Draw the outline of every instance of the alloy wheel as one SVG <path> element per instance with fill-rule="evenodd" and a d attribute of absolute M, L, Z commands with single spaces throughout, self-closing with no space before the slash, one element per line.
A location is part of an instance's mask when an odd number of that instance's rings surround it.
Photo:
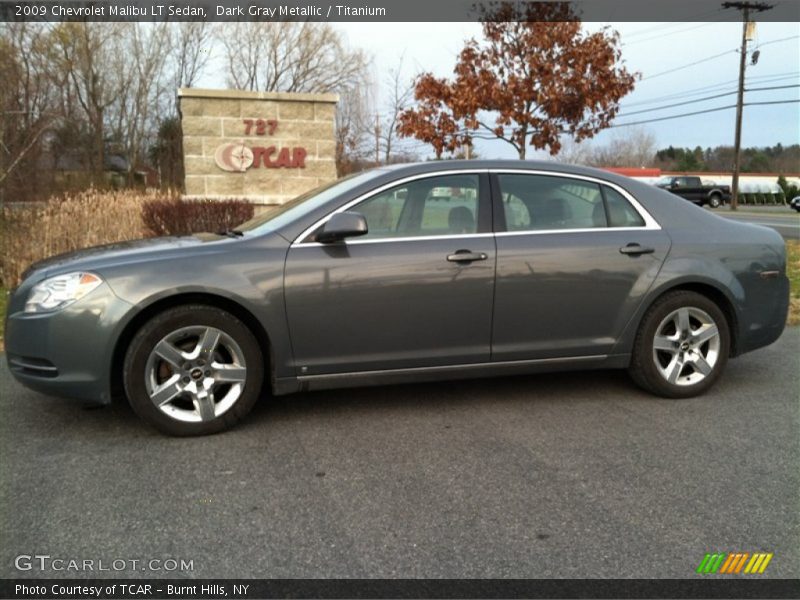
<path fill-rule="evenodd" d="M 720 333 L 717 325 L 708 313 L 696 307 L 681 307 L 668 314 L 657 327 L 653 342 L 652 358 L 659 373 L 668 383 L 680 386 L 690 386 L 702 381 L 712 373 L 720 355 Z"/>
<path fill-rule="evenodd" d="M 145 387 L 151 401 L 161 412 L 173 419 L 185 422 L 208 422 L 220 416 L 233 406 L 242 394 L 247 377 L 247 369 L 243 351 L 233 338 L 219 329 L 203 326 L 180 328 L 163 337 L 153 348 L 148 357 L 145 369 Z"/>

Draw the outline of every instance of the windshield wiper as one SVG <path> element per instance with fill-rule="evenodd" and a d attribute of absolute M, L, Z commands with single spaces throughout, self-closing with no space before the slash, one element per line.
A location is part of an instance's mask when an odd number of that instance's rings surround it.
<path fill-rule="evenodd" d="M 228 229 L 222 230 L 217 232 L 218 235 L 222 235 L 233 238 L 238 238 L 244 236 L 244 232 L 240 230 L 236 229 Z"/>

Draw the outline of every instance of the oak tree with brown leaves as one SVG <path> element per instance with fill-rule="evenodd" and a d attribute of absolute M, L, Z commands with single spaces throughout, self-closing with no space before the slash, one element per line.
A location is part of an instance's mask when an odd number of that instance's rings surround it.
<path fill-rule="evenodd" d="M 621 60 L 618 33 L 608 28 L 592 33 L 582 30 L 580 21 L 567 3 L 530 3 L 519 9 L 510 2 L 496 4 L 483 15 L 483 40 L 469 39 L 460 54 L 452 80 L 434 77 L 431 73 L 420 74 L 415 83 L 415 106 L 401 113 L 397 130 L 401 136 L 414 137 L 432 145 L 437 157 L 471 143 L 474 138 L 501 139 L 513 146 L 521 159 L 525 159 L 527 146 L 547 150 L 554 155 L 560 151 L 560 137 L 567 134 L 577 142 L 590 138 L 609 125 L 619 110 L 619 100 L 633 89 L 637 74 L 629 73 Z"/>

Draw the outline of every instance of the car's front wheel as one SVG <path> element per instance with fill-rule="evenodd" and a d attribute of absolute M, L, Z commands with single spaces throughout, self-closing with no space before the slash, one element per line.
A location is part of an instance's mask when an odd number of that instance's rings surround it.
<path fill-rule="evenodd" d="M 135 412 L 146 421 L 165 433 L 182 436 L 210 434 L 229 428 L 249 412 L 259 396 L 263 379 L 263 360 L 259 345 L 251 331 L 239 319 L 225 311 L 205 305 L 186 305 L 167 310 L 155 316 L 140 329 L 131 341 L 125 358 L 123 374 L 126 394 Z"/>
<path fill-rule="evenodd" d="M 721 374 L 729 356 L 730 336 L 727 320 L 718 306 L 705 296 L 690 291 L 677 291 L 665 295 L 653 304 L 644 317 L 636 339 L 630 369 L 630 373 L 635 382 L 645 389 L 663 397 L 674 398 L 684 398 L 701 394 L 711 387 Z"/>

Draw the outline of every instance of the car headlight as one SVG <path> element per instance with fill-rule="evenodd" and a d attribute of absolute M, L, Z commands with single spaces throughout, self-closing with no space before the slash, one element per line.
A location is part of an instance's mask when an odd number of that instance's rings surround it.
<path fill-rule="evenodd" d="M 102 278 L 90 273 L 76 272 L 45 279 L 34 286 L 29 295 L 24 308 L 24 313 L 36 313 L 56 311 L 65 307 L 75 302 L 89 293 L 102 283 Z"/>

